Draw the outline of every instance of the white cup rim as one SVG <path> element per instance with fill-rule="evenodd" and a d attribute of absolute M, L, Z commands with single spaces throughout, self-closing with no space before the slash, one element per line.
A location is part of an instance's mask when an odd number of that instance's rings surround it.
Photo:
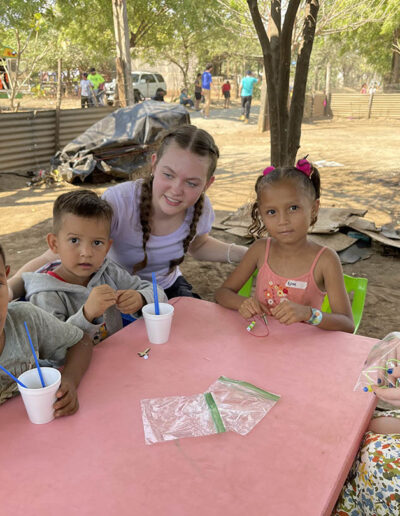
<path fill-rule="evenodd" d="M 29 387 L 23 387 L 18 384 L 19 391 L 29 392 L 30 395 L 34 394 L 40 395 L 46 392 L 46 391 L 54 389 L 54 384 L 60 383 L 61 379 L 61 374 L 59 370 L 55 368 L 49 367 L 40 367 L 45 380 L 46 372 L 48 370 L 52 370 L 52 375 L 55 371 L 56 378 L 51 384 L 44 387 L 35 388 Z M 18 378 L 22 383 L 27 383 L 24 380 L 24 376 L 32 375 L 31 371 L 36 371 L 36 375 L 38 373 L 36 368 L 32 368 L 20 374 Z"/>

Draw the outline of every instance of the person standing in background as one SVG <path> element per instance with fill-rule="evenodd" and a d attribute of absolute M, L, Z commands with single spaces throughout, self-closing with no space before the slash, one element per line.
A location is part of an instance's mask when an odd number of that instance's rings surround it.
<path fill-rule="evenodd" d="M 201 83 L 202 85 L 202 79 L 201 81 L 202 74 L 198 73 L 196 77 L 196 79 L 194 83 L 195 107 L 196 111 L 200 111 L 200 103 L 202 95 L 202 88 Z"/>
<path fill-rule="evenodd" d="M 224 98 L 224 109 L 228 109 L 230 106 L 230 94 L 231 86 L 229 81 L 227 79 L 224 84 L 222 86 L 222 91 Z"/>
<path fill-rule="evenodd" d="M 243 77 L 241 83 L 239 91 L 240 97 L 241 95 L 242 114 L 239 119 L 244 121 L 244 123 L 249 123 L 249 119 L 253 90 L 254 84 L 258 82 L 258 79 L 252 76 L 252 71 L 248 70 L 245 77 Z"/>
<path fill-rule="evenodd" d="M 93 67 L 92 67 L 88 76 L 88 79 L 91 83 L 93 87 L 94 96 L 98 105 L 104 105 L 104 101 L 102 91 L 103 93 L 104 89 L 105 80 L 101 74 L 97 73 L 95 68 Z"/>
<path fill-rule="evenodd" d="M 88 79 L 88 74 L 85 72 L 81 81 L 80 80 L 79 93 L 81 97 L 81 108 L 85 108 L 85 106 L 88 108 L 93 107 L 93 96 L 92 85 L 90 81 Z"/>
<path fill-rule="evenodd" d="M 203 94 L 205 98 L 205 106 L 203 112 L 204 118 L 209 118 L 210 107 L 211 95 L 211 90 L 212 76 L 211 72 L 212 68 L 212 64 L 207 64 L 206 68 L 202 75 L 202 86 Z"/>

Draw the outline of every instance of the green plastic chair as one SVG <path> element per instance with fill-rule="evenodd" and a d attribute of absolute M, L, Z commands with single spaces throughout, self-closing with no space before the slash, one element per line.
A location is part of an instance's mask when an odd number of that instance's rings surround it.
<path fill-rule="evenodd" d="M 246 297 L 250 297 L 251 295 L 254 277 L 255 279 L 258 273 L 258 270 L 256 269 L 246 282 L 238 292 L 239 295 Z"/>
<path fill-rule="evenodd" d="M 360 324 L 362 317 L 365 301 L 367 289 L 368 279 L 364 278 L 349 276 L 345 274 L 343 276 L 346 290 L 350 297 L 352 293 L 351 307 L 352 305 L 352 311 L 355 328 L 353 333 L 356 334 Z M 322 312 L 330 313 L 331 311 L 329 301 L 327 296 L 325 296 L 321 308 Z"/>
<path fill-rule="evenodd" d="M 359 327 L 362 317 L 365 302 L 368 280 L 365 278 L 354 277 L 343 274 L 346 291 L 348 294 L 352 296 L 351 304 L 353 317 L 355 328 L 353 333 L 355 334 Z M 258 270 L 256 270 L 239 291 L 238 294 L 245 297 L 250 297 L 251 295 L 254 278 L 257 276 Z M 326 295 L 321 306 L 322 312 L 331 313 L 331 310 L 328 297 Z"/>

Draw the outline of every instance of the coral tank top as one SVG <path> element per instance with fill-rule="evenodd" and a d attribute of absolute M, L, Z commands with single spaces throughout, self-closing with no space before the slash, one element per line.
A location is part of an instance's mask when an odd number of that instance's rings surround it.
<path fill-rule="evenodd" d="M 269 266 L 268 261 L 271 239 L 268 238 L 266 244 L 265 261 L 258 274 L 256 288 L 256 296 L 259 301 L 272 308 L 277 305 L 285 298 L 296 303 L 320 309 L 326 292 L 321 291 L 316 284 L 314 277 L 314 271 L 316 263 L 326 247 L 321 248 L 317 254 L 308 273 L 295 278 L 285 278 L 274 273 Z"/>

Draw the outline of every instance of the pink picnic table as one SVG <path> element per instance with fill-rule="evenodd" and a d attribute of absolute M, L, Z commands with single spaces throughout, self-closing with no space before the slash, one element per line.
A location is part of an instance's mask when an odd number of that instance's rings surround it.
<path fill-rule="evenodd" d="M 329 515 L 352 463 L 376 402 L 372 393 L 353 392 L 354 384 L 374 339 L 337 332 L 329 332 L 302 323 L 285 327 L 271 320 L 269 337 L 255 338 L 246 331 L 247 324 L 238 313 L 209 302 L 188 298 L 176 298 L 174 320 L 169 342 L 163 345 L 152 345 L 148 361 L 136 355 L 148 346 L 144 323 L 140 320 L 128 326 L 96 347 L 91 365 L 79 388 L 80 410 L 76 415 L 54 421 L 46 425 L 33 425 L 28 420 L 21 399 L 15 398 L 0 407 L 1 468 L 0 472 L 1 514 L 32 516 L 160 516 L 235 515 L 260 516 L 312 516 Z M 255 428 L 246 436 L 228 432 L 205 437 L 189 438 L 150 445 L 145 445 L 140 404 L 140 399 L 202 393 L 221 375 L 252 383 L 261 388 L 281 395 L 281 399 Z"/>

